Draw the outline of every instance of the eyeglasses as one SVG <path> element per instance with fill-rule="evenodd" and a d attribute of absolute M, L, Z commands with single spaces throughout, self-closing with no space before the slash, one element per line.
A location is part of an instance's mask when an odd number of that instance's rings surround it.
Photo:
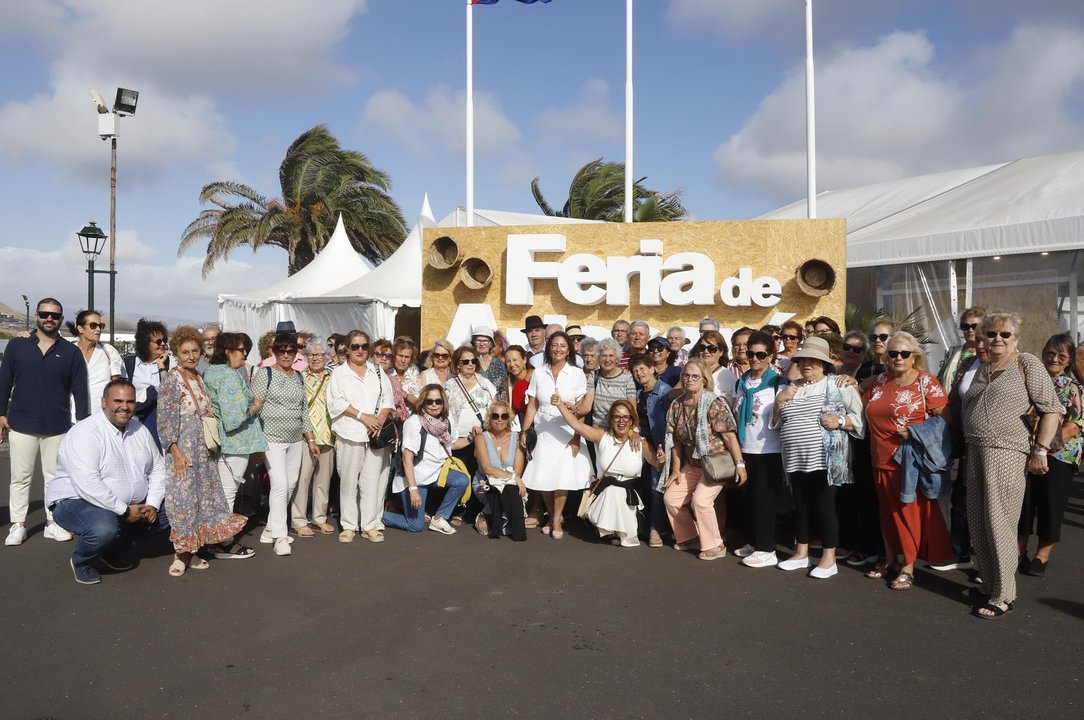
<path fill-rule="evenodd" d="M 670 348 L 661 346 L 657 346 L 653 347 L 648 347 L 648 351 L 653 353 L 662 352 L 668 352 Z"/>
<path fill-rule="evenodd" d="M 893 350 L 889 350 L 887 354 L 890 358 L 894 359 L 898 358 L 907 359 L 912 355 L 912 351 L 906 350 L 901 351 Z"/>
<path fill-rule="evenodd" d="M 369 348 L 369 343 L 354 343 L 349 345 L 349 348 L 352 352 L 365 351 L 367 352 Z"/>
<path fill-rule="evenodd" d="M 158 338 L 151 341 L 154 345 L 162 346 L 166 345 L 166 340 L 163 338 Z"/>
<path fill-rule="evenodd" d="M 861 354 L 865 352 L 865 347 L 858 345 L 845 344 L 844 347 L 845 350 L 854 354 Z"/>
<path fill-rule="evenodd" d="M 87 322 L 84 326 L 93 331 L 94 330 L 105 329 L 105 323 L 93 322 Z"/>
<path fill-rule="evenodd" d="M 703 379 L 703 377 L 699 375 L 684 375 L 683 378 L 684 380 L 689 381 L 694 380 L 699 381 Z"/>
<path fill-rule="evenodd" d="M 869 336 L 870 341 L 873 342 L 879 341 L 882 342 L 886 342 L 890 336 L 890 335 L 886 333 L 876 334 L 871 333 Z"/>
<path fill-rule="evenodd" d="M 376 358 L 381 358 L 390 359 L 394 357 L 393 353 L 389 352 L 377 352 L 372 355 Z"/>
<path fill-rule="evenodd" d="M 962 331 L 976 330 L 978 326 L 978 323 L 960 323 L 959 329 Z"/>
<path fill-rule="evenodd" d="M 462 366 L 472 366 L 477 364 L 477 359 L 473 358 L 463 358 L 458 362 Z"/>
<path fill-rule="evenodd" d="M 444 400 L 441 398 L 426 398 L 424 401 L 424 405 L 429 406 L 440 406 L 444 405 Z"/>
<path fill-rule="evenodd" d="M 612 415 L 611 418 L 613 422 L 631 422 L 631 415 Z"/>
<path fill-rule="evenodd" d="M 769 353 L 762 351 L 756 351 L 754 352 L 747 352 L 748 357 L 763 361 L 771 355 Z"/>
<path fill-rule="evenodd" d="M 494 412 L 490 414 L 490 419 L 495 421 L 498 420 L 508 420 L 510 416 L 509 413 L 498 413 Z"/>
<path fill-rule="evenodd" d="M 714 345 L 701 345 L 698 352 L 715 353 L 720 351 L 719 347 Z"/>
<path fill-rule="evenodd" d="M 308 353 L 307 352 L 306 357 L 313 358 L 319 358 L 324 357 L 324 353 L 315 352 L 313 353 Z"/>
<path fill-rule="evenodd" d="M 46 311 L 38 311 L 37 313 L 38 317 L 44 320 L 56 320 L 58 321 L 62 319 L 63 315 L 62 313 Z"/>
<path fill-rule="evenodd" d="M 993 331 L 989 331 L 985 333 L 987 338 L 993 339 L 999 336 L 1004 339 L 1009 339 L 1013 337 L 1014 333 L 1010 331 L 1003 331 L 997 332 Z"/>
<path fill-rule="evenodd" d="M 296 354 L 298 350 L 296 346 L 284 345 L 283 345 L 273 347 L 273 352 L 279 354 Z"/>
<path fill-rule="evenodd" d="M 783 341 L 796 341 L 800 339 L 800 335 L 790 334 L 783 334 L 779 337 L 781 337 Z"/>

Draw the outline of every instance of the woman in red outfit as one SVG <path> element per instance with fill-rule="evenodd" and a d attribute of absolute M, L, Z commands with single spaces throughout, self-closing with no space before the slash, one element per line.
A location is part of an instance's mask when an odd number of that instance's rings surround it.
<path fill-rule="evenodd" d="M 896 332 L 890 337 L 882 361 L 888 369 L 876 377 L 865 393 L 866 415 L 871 441 L 872 464 L 880 508 L 881 525 L 886 545 L 886 576 L 892 578 L 889 587 L 894 590 L 908 590 L 914 583 L 914 562 L 921 556 L 934 565 L 950 563 L 954 557 L 947 528 L 938 504 L 919 491 L 914 502 L 903 504 L 900 499 L 903 472 L 893 455 L 902 442 L 910 437 L 908 427 L 922 422 L 932 415 L 941 415 L 949 399 L 935 377 L 927 371 L 926 357 L 922 347 L 913 336 L 905 332 Z M 900 553 L 904 556 L 902 566 L 897 563 Z"/>

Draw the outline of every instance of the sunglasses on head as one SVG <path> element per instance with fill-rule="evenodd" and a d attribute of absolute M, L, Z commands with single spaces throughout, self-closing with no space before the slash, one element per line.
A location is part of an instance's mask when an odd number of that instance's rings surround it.
<path fill-rule="evenodd" d="M 508 420 L 510 416 L 509 413 L 500 413 L 494 412 L 490 414 L 490 420 Z"/>
<path fill-rule="evenodd" d="M 349 345 L 349 349 L 354 352 L 363 351 L 368 351 L 369 347 L 369 343 L 354 343 Z"/>
<path fill-rule="evenodd" d="M 441 406 L 444 404 L 444 400 L 438 397 L 436 398 L 426 398 L 423 403 L 428 406 Z"/>
<path fill-rule="evenodd" d="M 854 354 L 861 354 L 865 352 L 865 348 L 859 345 L 845 344 L 844 347 L 845 350 Z"/>
<path fill-rule="evenodd" d="M 959 327 L 960 331 L 976 330 L 978 326 L 978 323 L 961 323 Z"/>
<path fill-rule="evenodd" d="M 88 329 L 93 330 L 105 329 L 105 324 L 100 322 L 88 322 L 84 324 Z"/>
<path fill-rule="evenodd" d="M 62 319 L 63 315 L 62 313 L 47 311 L 38 311 L 37 314 L 39 318 L 43 319 L 56 320 L 58 321 Z"/>
<path fill-rule="evenodd" d="M 898 358 L 907 359 L 912 355 L 912 351 L 906 350 L 901 351 L 895 350 L 889 350 L 887 354 L 890 358 L 894 359 Z"/>
<path fill-rule="evenodd" d="M 460 366 L 472 366 L 477 364 L 477 359 L 473 358 L 461 358 L 459 362 Z"/>
<path fill-rule="evenodd" d="M 290 345 L 277 345 L 273 347 L 273 352 L 283 354 L 289 354 L 297 352 L 297 347 Z"/>
<path fill-rule="evenodd" d="M 886 342 L 890 336 L 890 335 L 886 333 L 874 334 L 872 333 L 868 336 L 871 342 L 881 341 L 882 342 Z"/>
<path fill-rule="evenodd" d="M 800 339 L 800 336 L 795 334 L 782 334 L 780 337 L 785 341 L 796 341 Z"/>
<path fill-rule="evenodd" d="M 985 332 L 986 338 L 993 339 L 999 336 L 1004 339 L 1008 339 L 1012 338 L 1014 333 L 1010 331 L 1002 331 L 998 332 L 992 331 Z"/>
<path fill-rule="evenodd" d="M 767 352 L 761 351 L 756 351 L 754 352 L 747 352 L 748 357 L 763 361 L 771 355 Z"/>

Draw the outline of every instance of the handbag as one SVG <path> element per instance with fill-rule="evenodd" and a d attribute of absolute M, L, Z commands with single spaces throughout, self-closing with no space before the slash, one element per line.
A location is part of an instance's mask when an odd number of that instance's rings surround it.
<path fill-rule="evenodd" d="M 206 448 L 212 452 L 218 452 L 221 445 L 218 429 L 218 420 L 213 414 L 209 416 L 204 415 L 197 396 L 194 392 L 184 370 L 180 370 L 181 376 L 194 404 L 202 422 L 202 434 Z"/>
<path fill-rule="evenodd" d="M 736 476 L 736 465 L 729 451 L 704 456 L 701 459 L 701 468 L 709 480 L 716 482 L 726 482 L 733 481 Z"/>
<path fill-rule="evenodd" d="M 1030 442 L 1034 447 L 1038 442 L 1038 438 L 1041 416 L 1035 403 L 1029 401 L 1029 408 L 1022 418 L 1030 433 Z M 1065 415 L 1062 415 L 1058 428 L 1051 440 L 1047 449 L 1049 454 L 1056 454 L 1064 449 L 1065 444 L 1061 430 L 1064 425 Z M 1022 359 L 1018 358 L 1018 368 L 1026 387 L 1027 379 Z"/>
<path fill-rule="evenodd" d="M 601 476 L 595 477 L 590 489 L 586 490 L 582 493 L 579 506 L 577 510 L 577 517 L 581 518 L 585 518 L 591 506 L 597 497 L 596 490 L 603 477 L 607 475 L 614 462 L 620 453 L 624 448 L 628 441 L 626 440 L 620 445 Z"/>
<path fill-rule="evenodd" d="M 369 440 L 369 446 L 373 449 L 381 449 L 396 445 L 399 440 L 399 435 L 398 430 L 394 421 L 387 419 L 376 436 L 371 436 Z M 381 382 L 381 387 L 375 409 L 374 414 L 379 413 L 382 399 L 383 390 Z M 378 382 L 383 378 L 383 374 L 379 367 L 373 366 L 377 373 Z"/>

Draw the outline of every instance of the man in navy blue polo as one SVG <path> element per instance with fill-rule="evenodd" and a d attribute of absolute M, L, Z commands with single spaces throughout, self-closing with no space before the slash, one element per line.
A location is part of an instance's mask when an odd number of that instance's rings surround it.
<path fill-rule="evenodd" d="M 35 318 L 37 329 L 27 338 L 17 338 L 10 341 L 0 364 L 0 435 L 7 434 L 10 440 L 10 493 L 9 510 L 12 524 L 4 544 L 12 546 L 25 542 L 27 534 L 25 523 L 29 505 L 29 492 L 36 456 L 40 456 L 46 490 L 54 478 L 61 441 L 72 425 L 70 403 L 74 397 L 77 420 L 89 416 L 89 393 L 86 363 L 77 346 L 58 336 L 64 312 L 60 302 L 52 298 L 45 298 L 38 302 Z M 47 509 L 46 538 L 61 541 L 71 540 L 71 534 L 54 522 L 51 512 Z"/>

